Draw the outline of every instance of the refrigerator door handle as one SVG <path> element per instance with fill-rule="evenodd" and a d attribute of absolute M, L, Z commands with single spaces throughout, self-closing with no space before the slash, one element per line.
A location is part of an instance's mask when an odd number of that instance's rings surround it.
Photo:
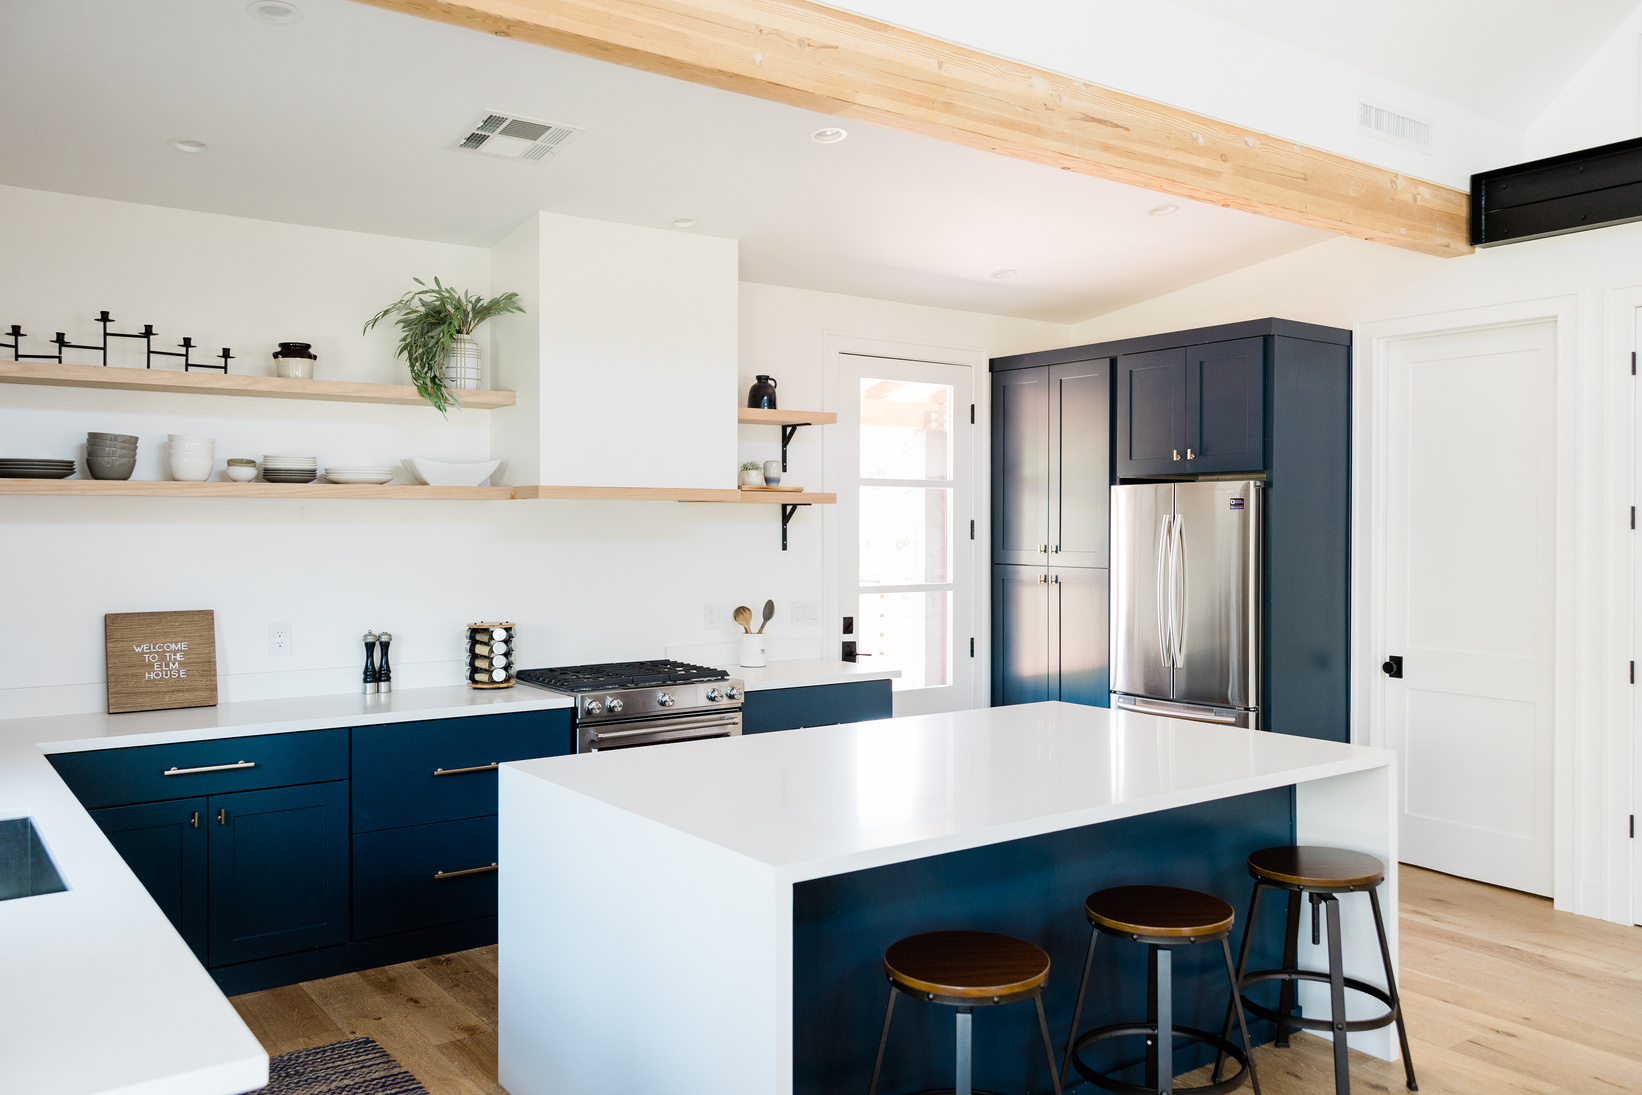
<path fill-rule="evenodd" d="M 1172 666 L 1170 652 L 1172 645 L 1170 632 L 1173 620 L 1173 612 L 1170 594 L 1172 587 L 1169 570 L 1172 547 L 1172 514 L 1163 514 L 1156 549 L 1155 598 L 1158 621 L 1158 637 L 1160 662 L 1165 667 Z"/>
<path fill-rule="evenodd" d="M 1173 619 L 1172 634 L 1171 664 L 1178 668 L 1182 662 L 1186 638 L 1186 546 L 1183 527 L 1183 514 L 1174 514 L 1172 523 L 1173 541 L 1171 564 L 1171 606 Z"/>

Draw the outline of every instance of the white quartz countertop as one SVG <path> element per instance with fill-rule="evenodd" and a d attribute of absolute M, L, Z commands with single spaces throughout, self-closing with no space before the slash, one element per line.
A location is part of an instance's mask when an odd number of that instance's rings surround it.
<path fill-rule="evenodd" d="M 631 750 L 517 762 L 507 767 L 771 866 L 779 878 L 796 882 L 1390 765 L 1389 751 L 1055 702 L 1050 702 L 676 744 L 665 749 Z"/>
<path fill-rule="evenodd" d="M 773 662 L 763 668 L 749 668 L 732 665 L 724 667 L 735 677 L 743 679 L 747 692 L 784 688 L 817 686 L 873 680 L 888 680 L 900 678 L 900 670 L 885 667 L 873 668 L 861 664 L 827 659 L 803 659 Z"/>

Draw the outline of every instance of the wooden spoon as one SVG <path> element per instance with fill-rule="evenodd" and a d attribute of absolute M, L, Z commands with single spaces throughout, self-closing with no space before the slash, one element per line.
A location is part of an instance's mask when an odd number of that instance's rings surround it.
<path fill-rule="evenodd" d="M 751 610 L 746 606 L 738 606 L 733 613 L 733 618 L 736 623 L 742 626 L 746 633 L 751 634 L 752 632 L 750 625 L 752 617 Z"/>
<path fill-rule="evenodd" d="M 767 600 L 763 608 L 761 625 L 758 630 L 758 634 L 762 634 L 767 624 L 773 617 L 775 609 L 773 600 Z"/>

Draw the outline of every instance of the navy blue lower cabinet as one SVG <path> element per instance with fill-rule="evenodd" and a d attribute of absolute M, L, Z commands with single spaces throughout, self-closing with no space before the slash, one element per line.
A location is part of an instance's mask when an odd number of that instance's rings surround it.
<path fill-rule="evenodd" d="M 892 718 L 892 681 L 886 680 L 856 681 L 816 686 L 759 690 L 746 692 L 742 710 L 744 734 L 749 734 L 816 726 L 824 726 Z"/>
<path fill-rule="evenodd" d="M 497 915 L 497 817 L 490 816 L 359 834 L 354 837 L 354 893 L 353 938 L 360 939 Z"/>
<path fill-rule="evenodd" d="M 269 787 L 343 780 L 348 777 L 349 733 L 345 728 L 333 729 L 54 754 L 47 758 L 84 807 L 91 808 L 168 800 Z"/>
<path fill-rule="evenodd" d="M 93 810 L 90 815 L 202 963 L 207 962 L 207 871 L 208 801 L 203 797 Z"/>
<path fill-rule="evenodd" d="M 342 781 L 215 795 L 208 799 L 210 966 L 220 966 L 346 942 L 349 936 L 349 782 Z"/>
<path fill-rule="evenodd" d="M 353 830 L 360 832 L 496 814 L 497 810 L 497 772 L 491 766 L 499 762 L 565 755 L 575 751 L 569 708 L 355 728 L 352 732 Z"/>

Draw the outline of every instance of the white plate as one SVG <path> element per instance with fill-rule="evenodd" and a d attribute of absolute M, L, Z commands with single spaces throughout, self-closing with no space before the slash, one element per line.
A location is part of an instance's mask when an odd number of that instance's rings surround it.
<path fill-rule="evenodd" d="M 462 461 L 458 462 L 436 461 L 425 458 L 405 458 L 401 461 L 416 479 L 429 486 L 480 486 L 499 468 L 501 460 Z"/>
<path fill-rule="evenodd" d="M 340 484 L 357 484 L 380 485 L 389 483 L 394 477 L 392 473 L 377 475 L 351 475 L 327 473 L 325 477 L 329 482 Z"/>

